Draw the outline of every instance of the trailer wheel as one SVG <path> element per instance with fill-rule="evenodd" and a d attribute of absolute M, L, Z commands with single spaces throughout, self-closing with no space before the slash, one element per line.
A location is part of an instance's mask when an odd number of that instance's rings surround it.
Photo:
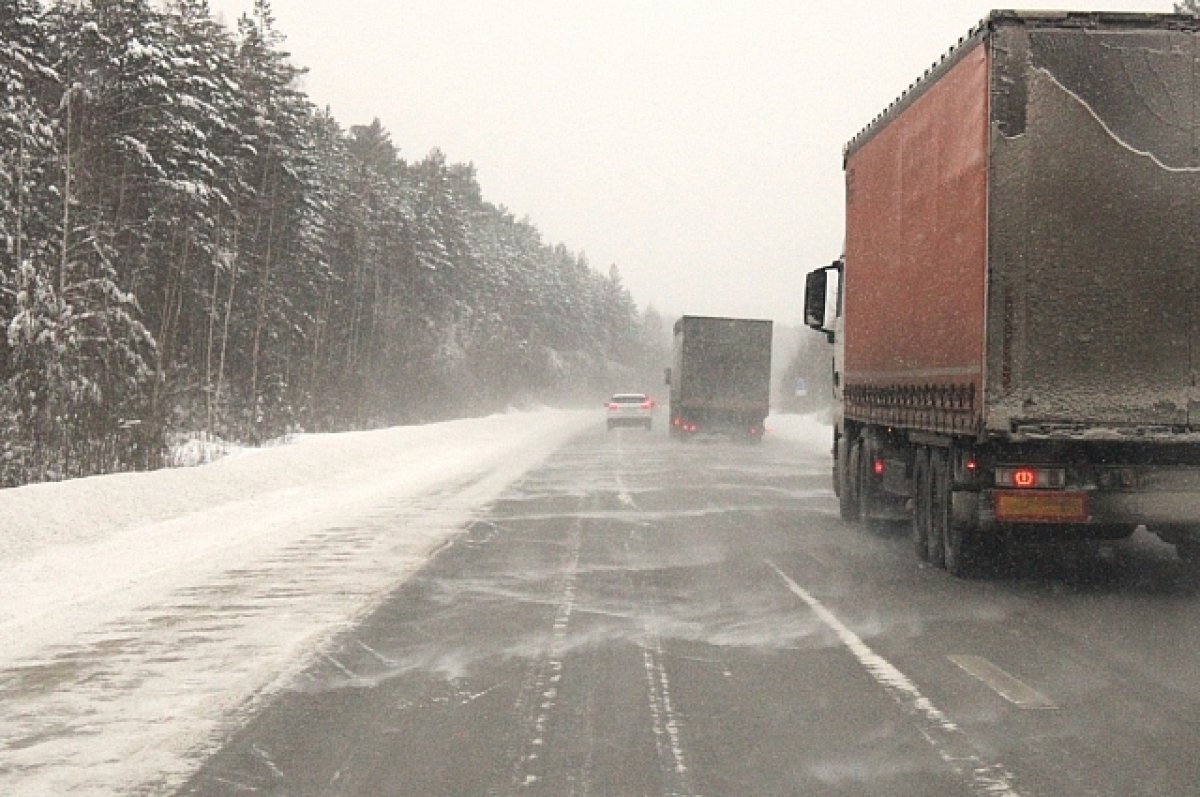
<path fill-rule="evenodd" d="M 930 548 L 929 544 L 930 532 L 929 525 L 931 517 L 930 504 L 931 500 L 930 489 L 930 461 L 928 449 L 919 448 L 915 454 L 913 482 L 914 504 L 912 522 L 912 539 L 915 553 L 919 561 L 928 562 L 930 558 Z"/>
<path fill-rule="evenodd" d="M 941 524 L 940 534 L 942 541 L 942 552 L 941 563 L 949 573 L 959 577 L 967 577 L 982 557 L 982 546 L 980 540 L 970 534 L 962 525 L 955 523 L 951 509 L 952 501 L 952 482 L 949 456 L 943 455 L 941 460 L 943 464 L 942 482 L 938 487 L 942 503 L 938 510 Z"/>
<path fill-rule="evenodd" d="M 874 517 L 875 495 L 875 479 L 872 472 L 873 455 L 868 438 L 862 437 L 856 444 L 855 449 L 857 453 L 855 473 L 855 490 L 857 505 L 857 515 L 861 524 L 869 530 L 874 529 L 879 525 L 879 521 Z"/>
<path fill-rule="evenodd" d="M 969 574 L 970 568 L 974 561 L 974 545 L 966 538 L 963 528 L 951 520 L 947 524 L 944 539 L 945 543 L 944 562 L 946 570 L 956 576 L 962 577 Z"/>
<path fill-rule="evenodd" d="M 839 444 L 837 464 L 841 478 L 839 494 L 839 510 L 841 518 L 848 522 L 853 522 L 859 519 L 858 511 L 859 507 L 857 496 L 858 486 L 857 482 L 858 462 L 861 447 L 857 443 L 849 446 L 850 450 L 847 456 L 846 449 L 846 438 L 842 437 Z"/>
<path fill-rule="evenodd" d="M 832 457 L 831 476 L 832 488 L 835 495 L 840 498 L 842 489 L 842 482 L 840 468 L 839 450 L 840 448 L 840 437 L 835 430 L 833 444 L 831 450 Z"/>
<path fill-rule="evenodd" d="M 948 453 L 940 449 L 933 449 L 930 453 L 930 482 L 929 497 L 930 521 L 928 525 L 928 544 L 929 560 L 935 567 L 946 567 L 946 543 L 950 522 L 950 485 Z"/>

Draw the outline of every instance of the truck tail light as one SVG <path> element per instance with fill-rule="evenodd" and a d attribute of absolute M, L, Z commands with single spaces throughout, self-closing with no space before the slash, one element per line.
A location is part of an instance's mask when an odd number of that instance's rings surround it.
<path fill-rule="evenodd" d="M 995 483 L 997 487 L 1017 489 L 1063 489 L 1066 485 L 1066 479 L 1065 468 L 1034 466 L 1002 466 L 995 469 Z"/>

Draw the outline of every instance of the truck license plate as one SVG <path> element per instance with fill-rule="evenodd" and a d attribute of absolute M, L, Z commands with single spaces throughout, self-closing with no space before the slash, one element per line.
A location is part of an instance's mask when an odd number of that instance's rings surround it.
<path fill-rule="evenodd" d="M 1082 492 L 1072 493 L 1050 492 L 1003 491 L 994 493 L 994 513 L 997 520 L 1011 522 L 1086 522 L 1088 518 L 1087 494 Z"/>

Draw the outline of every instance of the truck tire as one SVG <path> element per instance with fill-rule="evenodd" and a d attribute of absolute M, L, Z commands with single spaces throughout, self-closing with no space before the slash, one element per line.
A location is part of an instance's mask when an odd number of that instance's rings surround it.
<path fill-rule="evenodd" d="M 845 446 L 839 452 L 839 466 L 842 476 L 841 489 L 839 495 L 839 508 L 842 519 L 848 522 L 853 522 L 859 520 L 858 483 L 858 461 L 861 447 L 857 442 L 849 447 L 848 460 L 843 464 L 840 458 Z"/>
<path fill-rule="evenodd" d="M 976 562 L 975 552 L 976 545 L 967 535 L 962 527 L 955 524 L 951 518 L 946 527 L 944 537 L 944 564 L 947 571 L 958 577 L 964 577 L 970 574 L 972 567 Z"/>
<path fill-rule="evenodd" d="M 944 465 L 942 483 L 939 487 L 943 496 L 943 507 L 938 510 L 944 512 L 944 518 L 941 522 L 942 555 L 941 563 L 950 574 L 959 577 L 966 577 L 972 574 L 983 558 L 983 545 L 978 536 L 954 521 L 951 509 L 952 499 L 952 476 L 948 456 L 943 456 Z"/>
<path fill-rule="evenodd" d="M 930 475 L 930 461 L 928 449 L 918 448 L 914 458 L 913 493 L 912 540 L 915 553 L 919 562 L 928 562 L 930 558 L 929 546 L 931 510 Z"/>
<path fill-rule="evenodd" d="M 930 521 L 928 527 L 928 547 L 930 563 L 939 568 L 946 566 L 945 553 L 945 543 L 950 523 L 950 486 L 948 454 L 945 450 L 935 448 L 930 451 Z"/>
<path fill-rule="evenodd" d="M 860 523 L 868 530 L 875 530 L 881 525 L 879 520 L 875 517 L 874 508 L 877 502 L 875 495 L 876 491 L 872 468 L 873 453 L 868 440 L 863 437 L 856 443 L 857 457 L 856 482 L 857 515 Z"/>
<path fill-rule="evenodd" d="M 832 456 L 831 478 L 833 493 L 840 498 L 842 489 L 842 482 L 840 470 L 840 461 L 839 457 L 840 443 L 840 436 L 835 429 L 831 452 Z"/>

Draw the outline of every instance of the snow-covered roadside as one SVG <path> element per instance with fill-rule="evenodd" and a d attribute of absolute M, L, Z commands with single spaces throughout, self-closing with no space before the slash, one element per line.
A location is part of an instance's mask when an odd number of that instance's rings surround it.
<path fill-rule="evenodd" d="M 288 678 L 322 643 L 372 607 L 510 483 L 596 420 L 596 413 L 549 410 L 365 433 L 302 436 L 289 446 L 239 453 L 202 467 L 88 479 L 0 491 L 0 794 L 125 794 L 152 783 L 155 791 L 183 779 L 201 753 L 252 704 Z"/>

